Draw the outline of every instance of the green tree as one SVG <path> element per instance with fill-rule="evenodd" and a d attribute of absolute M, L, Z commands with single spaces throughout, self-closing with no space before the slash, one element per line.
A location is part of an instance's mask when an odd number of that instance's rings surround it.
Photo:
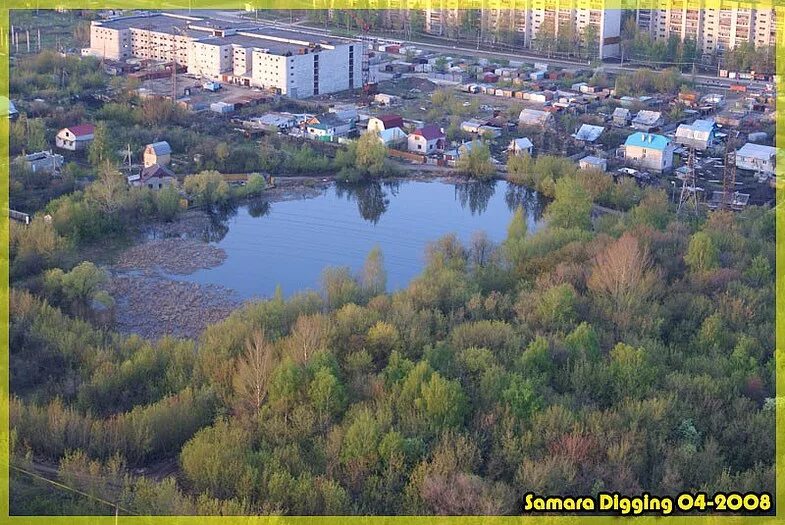
<path fill-rule="evenodd" d="M 222 141 L 217 144 L 215 148 L 215 155 L 219 162 L 221 166 L 225 168 L 227 160 L 231 152 L 229 145 L 225 142 Z"/>
<path fill-rule="evenodd" d="M 27 121 L 27 147 L 29 152 L 38 152 L 47 149 L 46 131 L 43 119 L 31 119 Z"/>
<path fill-rule="evenodd" d="M 106 124 L 101 122 L 95 126 L 94 133 L 94 137 L 88 148 L 88 160 L 93 167 L 97 168 L 107 163 L 111 163 L 115 160 L 112 154 L 112 147 Z"/>
<path fill-rule="evenodd" d="M 49 293 L 62 297 L 74 305 L 87 306 L 93 301 L 97 301 L 107 306 L 111 306 L 113 302 L 111 297 L 101 288 L 108 282 L 108 274 L 103 270 L 95 266 L 92 262 L 84 261 L 68 272 L 56 268 L 48 271 L 45 276 L 45 286 Z"/>
<path fill-rule="evenodd" d="M 379 246 L 372 249 L 367 256 L 362 270 L 361 279 L 361 286 L 365 294 L 372 297 L 382 293 L 386 290 L 387 278 L 387 274 L 384 265 L 384 258 Z"/>
<path fill-rule="evenodd" d="M 549 222 L 552 226 L 566 228 L 590 229 L 592 204 L 591 198 L 588 193 L 582 186 L 575 177 L 566 177 L 556 181 L 555 192 L 555 199 L 547 208 L 546 215 Z"/>
<path fill-rule="evenodd" d="M 225 203 L 231 198 L 231 192 L 228 184 L 224 179 L 221 174 L 216 171 L 204 171 L 197 174 L 185 177 L 183 184 L 184 191 L 198 204 L 208 206 L 220 205 Z"/>
<path fill-rule="evenodd" d="M 373 177 L 379 176 L 383 173 L 385 168 L 386 148 L 384 144 L 379 140 L 378 135 L 374 133 L 366 132 L 358 139 L 356 149 L 356 168 Z"/>
<path fill-rule="evenodd" d="M 181 198 L 178 189 L 173 185 L 168 185 L 156 193 L 155 197 L 157 210 L 159 218 L 166 222 L 172 221 L 177 215 L 180 209 L 180 202 Z"/>
<path fill-rule="evenodd" d="M 249 433 L 238 425 L 234 425 L 225 419 L 220 419 L 212 426 L 199 431 L 182 449 L 180 456 L 180 464 L 183 474 L 196 491 L 208 493 L 217 498 L 226 498 L 247 496 L 256 474 L 248 462 L 250 438 Z"/>
<path fill-rule="evenodd" d="M 685 261 L 693 272 L 699 273 L 709 271 L 717 267 L 719 263 L 719 252 L 711 236 L 705 232 L 699 231 L 692 235 L 685 257 Z"/>
<path fill-rule="evenodd" d="M 451 428 L 455 428 L 461 425 L 468 410 L 467 399 L 458 382 L 446 379 L 437 372 L 431 375 L 429 381 L 422 385 L 420 396 L 415 400 L 415 405 L 419 411 L 421 420 L 434 434 Z"/>
<path fill-rule="evenodd" d="M 488 146 L 482 141 L 472 141 L 470 144 L 471 148 L 469 152 L 461 154 L 456 163 L 456 168 L 462 173 L 483 180 L 491 179 L 494 176 L 496 171 L 490 159 L 490 151 Z"/>

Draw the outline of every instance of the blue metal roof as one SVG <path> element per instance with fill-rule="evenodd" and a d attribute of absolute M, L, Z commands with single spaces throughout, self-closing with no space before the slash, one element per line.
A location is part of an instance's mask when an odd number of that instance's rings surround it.
<path fill-rule="evenodd" d="M 625 146 L 634 146 L 658 150 L 665 150 L 671 142 L 667 137 L 661 135 L 648 133 L 636 132 L 626 138 Z"/>

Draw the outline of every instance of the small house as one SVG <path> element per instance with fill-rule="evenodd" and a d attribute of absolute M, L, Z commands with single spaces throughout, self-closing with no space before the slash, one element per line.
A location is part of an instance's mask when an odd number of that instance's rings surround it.
<path fill-rule="evenodd" d="M 532 109 L 523 109 L 519 116 L 519 124 L 527 126 L 544 126 L 552 121 L 553 117 L 551 113 L 544 111 Z"/>
<path fill-rule="evenodd" d="M 306 135 L 310 138 L 321 141 L 329 142 L 334 141 L 349 134 L 354 128 L 354 121 L 345 121 L 332 114 L 324 114 L 309 119 L 306 124 Z"/>
<path fill-rule="evenodd" d="M 604 131 L 604 127 L 587 124 L 583 124 L 572 137 L 576 140 L 580 142 L 587 143 L 593 143 L 598 140 L 601 135 Z"/>
<path fill-rule="evenodd" d="M 521 155 L 525 154 L 532 155 L 534 146 L 530 139 L 524 137 L 522 138 L 513 139 L 510 143 L 507 149 L 508 153 L 512 155 Z"/>
<path fill-rule="evenodd" d="M 496 138 L 500 136 L 503 130 L 499 127 L 491 125 L 484 125 L 479 128 L 477 133 L 480 137 L 489 138 Z"/>
<path fill-rule="evenodd" d="M 227 114 L 231 113 L 235 111 L 235 105 L 227 102 L 220 101 L 210 104 L 210 111 L 221 114 Z"/>
<path fill-rule="evenodd" d="M 243 126 L 252 129 L 259 129 L 276 132 L 285 131 L 298 126 L 298 117 L 290 113 L 280 112 L 271 112 L 260 116 L 243 121 Z"/>
<path fill-rule="evenodd" d="M 607 171 L 607 160 L 605 159 L 590 155 L 582 158 L 579 161 L 579 168 L 582 170 L 587 170 L 591 169 L 598 170 L 603 172 Z"/>
<path fill-rule="evenodd" d="M 160 190 L 175 183 L 176 179 L 174 173 L 166 167 L 156 164 L 144 168 L 141 173 L 136 185 L 154 190 Z"/>
<path fill-rule="evenodd" d="M 713 144 L 715 137 L 715 121 L 698 119 L 691 124 L 682 124 L 678 126 L 675 135 L 675 141 L 679 144 L 689 147 L 693 147 L 702 151 L 707 149 Z"/>
<path fill-rule="evenodd" d="M 404 128 L 404 121 L 402 116 L 393 114 L 387 114 L 376 117 L 372 117 L 368 120 L 367 131 L 380 132 L 387 129 L 398 128 Z"/>
<path fill-rule="evenodd" d="M 444 150 L 445 142 L 445 135 L 439 127 L 433 124 L 428 124 L 418 128 L 408 136 L 408 150 L 414 152 L 424 154 L 430 154 L 440 152 Z"/>
<path fill-rule="evenodd" d="M 374 101 L 378 104 L 384 106 L 389 106 L 396 105 L 400 103 L 400 98 L 394 95 L 383 93 L 379 93 L 374 96 Z"/>
<path fill-rule="evenodd" d="M 478 119 L 470 119 L 461 123 L 461 131 L 474 134 L 479 133 L 481 128 L 487 124 L 487 121 Z"/>
<path fill-rule="evenodd" d="M 406 141 L 408 135 L 406 133 L 401 127 L 392 127 L 377 132 L 380 141 L 386 146 L 393 146 Z"/>
<path fill-rule="evenodd" d="M 56 147 L 71 151 L 78 151 L 86 149 L 93 142 L 95 128 L 93 124 L 87 123 L 61 129 L 56 136 Z"/>
<path fill-rule="evenodd" d="M 646 110 L 640 110 L 632 121 L 633 128 L 639 131 L 649 132 L 658 129 L 664 122 L 661 112 Z"/>
<path fill-rule="evenodd" d="M 51 151 L 43 151 L 26 155 L 24 157 L 24 162 L 26 169 L 33 173 L 48 173 L 51 175 L 55 175 L 59 174 L 63 164 L 64 159 L 63 155 L 55 154 Z"/>
<path fill-rule="evenodd" d="M 171 148 L 168 142 L 164 141 L 160 141 L 154 143 L 148 144 L 145 148 L 143 155 L 143 164 L 144 168 L 157 164 L 161 166 L 167 166 L 171 160 Z"/>
<path fill-rule="evenodd" d="M 625 127 L 629 125 L 631 120 L 630 110 L 626 108 L 618 107 L 613 111 L 612 116 L 612 121 L 614 126 L 621 127 Z"/>
<path fill-rule="evenodd" d="M 773 176 L 775 173 L 777 148 L 770 146 L 750 143 L 748 142 L 737 151 L 736 156 L 736 167 L 740 169 L 753 171 L 757 173 L 767 174 Z"/>
<path fill-rule="evenodd" d="M 626 140 L 624 146 L 624 157 L 627 162 L 638 167 L 652 170 L 658 172 L 668 171 L 672 168 L 675 149 L 674 143 L 665 136 L 651 133 L 636 132 L 630 135 Z"/>

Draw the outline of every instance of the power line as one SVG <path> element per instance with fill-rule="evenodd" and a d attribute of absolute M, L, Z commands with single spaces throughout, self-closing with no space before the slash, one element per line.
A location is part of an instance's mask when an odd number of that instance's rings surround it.
<path fill-rule="evenodd" d="M 12 464 L 8 466 L 17 471 L 25 474 L 31 477 L 50 484 L 56 487 L 102 503 L 114 509 L 117 515 L 118 510 L 130 515 L 139 515 L 123 507 L 118 504 L 91 494 L 82 491 L 64 484 L 15 465 Z"/>

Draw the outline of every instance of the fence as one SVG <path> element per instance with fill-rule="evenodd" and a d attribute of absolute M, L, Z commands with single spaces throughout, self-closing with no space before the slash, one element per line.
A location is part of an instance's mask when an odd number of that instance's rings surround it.
<path fill-rule="evenodd" d="M 392 149 L 388 149 L 387 154 L 391 157 L 395 157 L 417 163 L 422 164 L 426 163 L 426 157 L 423 155 L 415 153 L 403 151 Z"/>

